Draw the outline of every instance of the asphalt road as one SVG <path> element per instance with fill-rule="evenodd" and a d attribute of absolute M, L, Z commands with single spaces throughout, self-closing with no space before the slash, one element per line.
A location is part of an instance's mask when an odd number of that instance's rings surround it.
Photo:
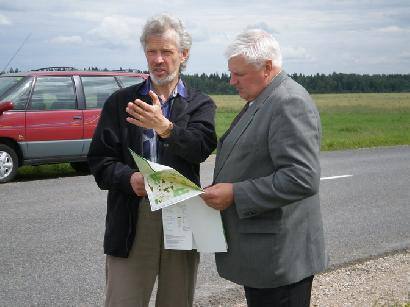
<path fill-rule="evenodd" d="M 81 176 L 11 183 L 0 185 L 0 306 L 55 306 L 103 305 L 104 284 L 104 258 L 102 250 L 102 241 L 105 213 L 105 192 L 98 190 L 91 176 Z M 410 146 L 321 153 L 322 167 L 321 198 L 327 247 L 331 266 L 410 247 L 410 188 Z M 196 295 L 198 301 L 206 301 L 211 297 L 226 296 L 235 286 L 217 276 L 212 254 L 203 254 L 201 258 Z M 203 186 L 209 184 L 212 178 L 213 162 L 212 158 L 202 165 Z"/>

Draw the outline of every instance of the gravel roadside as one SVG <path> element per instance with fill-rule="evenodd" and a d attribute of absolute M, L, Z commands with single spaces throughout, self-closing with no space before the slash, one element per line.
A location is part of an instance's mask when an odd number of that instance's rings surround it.
<path fill-rule="evenodd" d="M 336 306 L 410 306 L 410 249 L 376 258 L 357 262 L 333 269 L 316 275 L 313 284 L 311 306 Z M 229 289 L 222 294 L 217 295 L 207 299 L 203 299 L 194 303 L 196 307 L 212 306 L 229 307 L 245 307 L 246 303 L 244 299 L 242 288 L 238 286 Z"/>

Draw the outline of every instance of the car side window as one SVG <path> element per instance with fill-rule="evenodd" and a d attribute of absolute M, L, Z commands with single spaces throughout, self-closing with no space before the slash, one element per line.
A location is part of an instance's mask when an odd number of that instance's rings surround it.
<path fill-rule="evenodd" d="M 120 81 L 123 87 L 126 87 L 141 83 L 144 81 L 144 78 L 140 77 L 124 76 L 117 76 L 117 77 Z"/>
<path fill-rule="evenodd" d="M 8 94 L 2 98 L 2 100 L 7 101 L 12 101 L 13 105 L 13 110 L 25 110 L 26 106 L 30 93 L 33 78 L 29 78 L 20 84 L 13 90 Z"/>
<path fill-rule="evenodd" d="M 73 82 L 71 77 L 50 77 L 37 77 L 32 96 L 31 101 L 31 105 L 30 110 L 65 110 L 76 109 L 76 97 Z"/>
<path fill-rule="evenodd" d="M 88 76 L 86 77 L 81 77 L 82 82 L 85 96 L 86 104 L 86 109 L 102 108 L 102 107 L 109 96 L 114 92 L 120 88 L 114 77 L 96 76 Z"/>

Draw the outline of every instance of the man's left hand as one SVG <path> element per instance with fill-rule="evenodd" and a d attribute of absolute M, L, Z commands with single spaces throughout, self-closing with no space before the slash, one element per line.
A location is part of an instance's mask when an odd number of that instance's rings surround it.
<path fill-rule="evenodd" d="M 232 205 L 234 200 L 233 193 L 233 183 L 219 183 L 212 186 L 210 186 L 204 189 L 205 193 L 200 195 L 207 205 L 217 210 L 221 211 L 226 209 Z"/>
<path fill-rule="evenodd" d="M 137 98 L 134 102 L 129 102 L 127 106 L 126 111 L 131 117 L 127 117 L 127 122 L 134 124 L 134 125 L 148 129 L 153 129 L 160 134 L 168 129 L 170 123 L 168 119 L 163 115 L 161 108 L 161 104 L 157 95 L 152 91 L 150 91 L 149 94 L 152 99 L 153 103 L 152 105 L 147 104 L 147 103 Z"/>

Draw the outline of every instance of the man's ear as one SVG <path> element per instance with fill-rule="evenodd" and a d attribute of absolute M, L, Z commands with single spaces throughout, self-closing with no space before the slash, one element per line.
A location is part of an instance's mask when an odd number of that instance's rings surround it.
<path fill-rule="evenodd" d="M 268 76 L 272 73 L 273 67 L 272 60 L 266 60 L 264 68 L 265 72 L 265 76 L 267 77 Z"/>
<path fill-rule="evenodd" d="M 186 62 L 186 61 L 188 58 L 189 54 L 189 50 L 187 49 L 183 49 L 181 53 L 181 62 Z"/>

